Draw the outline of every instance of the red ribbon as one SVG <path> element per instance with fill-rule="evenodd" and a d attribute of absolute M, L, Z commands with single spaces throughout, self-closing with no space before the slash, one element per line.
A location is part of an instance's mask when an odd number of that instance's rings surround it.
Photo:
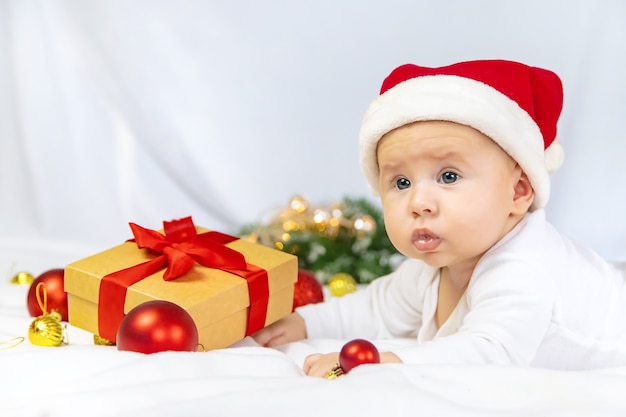
<path fill-rule="evenodd" d="M 213 231 L 197 234 L 191 217 L 164 222 L 164 234 L 129 223 L 136 243 L 139 248 L 146 248 L 158 255 L 151 260 L 108 274 L 102 278 L 99 290 L 98 317 L 99 335 L 115 343 L 118 328 L 124 316 L 124 305 L 128 287 L 165 267 L 167 268 L 163 276 L 166 281 L 174 280 L 188 272 L 196 262 L 206 267 L 223 270 L 246 279 L 249 291 L 250 305 L 246 333 L 246 337 L 264 327 L 269 299 L 269 285 L 267 271 L 254 265 L 247 263 L 243 254 L 224 245 L 239 238 Z"/>

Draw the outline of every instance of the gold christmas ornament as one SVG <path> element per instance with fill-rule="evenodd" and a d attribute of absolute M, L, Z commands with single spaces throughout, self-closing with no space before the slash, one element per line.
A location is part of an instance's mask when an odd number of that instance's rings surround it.
<path fill-rule="evenodd" d="M 344 273 L 337 273 L 332 276 L 328 284 L 330 291 L 332 295 L 337 297 L 341 297 L 347 294 L 355 292 L 357 289 L 357 285 L 356 281 L 350 274 Z"/>
<path fill-rule="evenodd" d="M 67 339 L 66 326 L 61 323 L 61 315 L 57 311 L 47 312 L 47 293 L 44 283 L 38 283 L 36 289 L 36 297 L 43 314 L 35 319 L 30 325 L 28 331 L 28 337 L 31 344 L 39 346 L 50 347 L 60 346 L 62 344 L 68 344 Z M 40 296 L 41 292 L 43 295 L 43 301 Z"/>
<path fill-rule="evenodd" d="M 66 332 L 65 326 L 53 315 L 49 314 L 47 315 L 42 315 L 34 320 L 29 327 L 28 332 L 29 341 L 34 345 L 48 347 L 54 347 L 66 344 Z"/>
<path fill-rule="evenodd" d="M 11 279 L 11 284 L 18 285 L 31 285 L 33 282 L 35 278 L 32 273 L 27 272 L 23 271 L 14 275 Z"/>
<path fill-rule="evenodd" d="M 94 343 L 95 345 L 110 346 L 115 346 L 115 343 L 98 335 L 94 335 L 93 337 Z"/>

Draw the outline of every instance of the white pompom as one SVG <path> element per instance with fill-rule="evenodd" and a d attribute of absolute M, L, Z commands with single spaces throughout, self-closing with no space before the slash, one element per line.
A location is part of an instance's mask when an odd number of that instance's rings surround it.
<path fill-rule="evenodd" d="M 563 163 L 564 159 L 564 150 L 558 139 L 555 139 L 549 147 L 545 150 L 544 155 L 546 168 L 550 174 L 559 169 Z"/>

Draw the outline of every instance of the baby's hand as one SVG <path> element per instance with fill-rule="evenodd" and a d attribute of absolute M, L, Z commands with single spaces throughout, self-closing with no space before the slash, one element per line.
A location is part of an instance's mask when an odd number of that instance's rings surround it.
<path fill-rule="evenodd" d="M 273 347 L 290 342 L 301 340 L 306 338 L 306 326 L 301 316 L 296 313 L 293 313 L 252 334 L 252 338 L 260 345 L 266 347 Z"/>
<path fill-rule="evenodd" d="M 338 365 L 339 359 L 339 355 L 338 351 L 333 353 L 323 354 L 313 354 L 306 357 L 304 362 L 303 369 L 306 374 L 310 376 L 322 377 L 326 377 L 329 372 L 336 366 Z"/>
<path fill-rule="evenodd" d="M 308 376 L 327 377 L 329 372 L 335 367 L 339 365 L 339 358 L 340 354 L 336 352 L 332 353 L 324 354 L 313 354 L 306 357 L 303 366 L 303 370 Z M 380 352 L 380 363 L 402 363 L 401 359 L 392 352 Z"/>

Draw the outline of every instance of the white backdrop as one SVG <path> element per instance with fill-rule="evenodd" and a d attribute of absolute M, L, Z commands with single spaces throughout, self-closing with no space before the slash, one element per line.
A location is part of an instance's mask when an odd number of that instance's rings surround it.
<path fill-rule="evenodd" d="M 0 0 L 0 239 L 6 253 L 13 247 L 73 245 L 86 253 L 116 244 L 130 236 L 129 221 L 155 229 L 165 220 L 192 215 L 197 224 L 231 233 L 300 193 L 314 203 L 327 203 L 348 196 L 369 196 L 357 162 L 357 134 L 362 115 L 384 77 L 394 66 L 407 62 L 435 66 L 475 58 L 507 58 L 553 69 L 562 76 L 567 97 L 558 135 L 566 150 L 565 166 L 553 176 L 553 192 L 548 208 L 549 219 L 570 237 L 586 242 L 608 259 L 626 261 L 626 133 L 623 122 L 626 116 L 626 3 L 622 0 L 473 0 L 392 0 L 364 2 L 360 0 L 245 1 L 157 0 Z"/>

